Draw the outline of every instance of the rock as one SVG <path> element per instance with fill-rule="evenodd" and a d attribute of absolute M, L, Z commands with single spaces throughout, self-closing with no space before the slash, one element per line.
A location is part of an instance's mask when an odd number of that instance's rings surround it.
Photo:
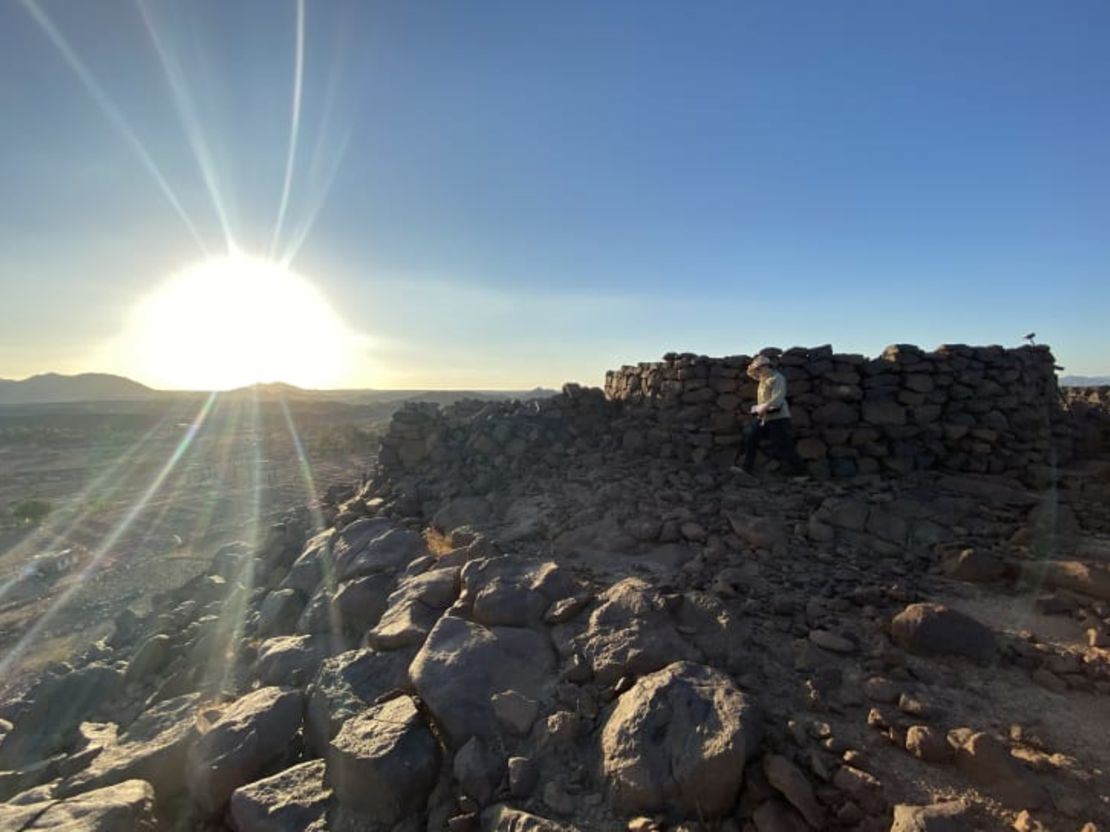
<path fill-rule="evenodd" d="M 281 759 L 288 753 L 290 743 L 300 729 L 302 718 L 303 696 L 300 691 L 266 686 L 252 692 L 223 708 L 189 751 L 186 777 L 192 800 L 208 813 L 216 813 L 226 804 L 234 790 L 258 777 L 268 766 Z"/>
<path fill-rule="evenodd" d="M 574 798 L 566 792 L 558 782 L 549 781 L 544 784 L 543 795 L 543 801 L 546 806 L 558 814 L 569 815 L 574 812 L 577 804 Z"/>
<path fill-rule="evenodd" d="M 825 650 L 836 653 L 843 654 L 850 654 L 856 652 L 857 646 L 855 643 L 848 639 L 828 631 L 819 629 L 810 631 L 809 636 L 810 641 Z"/>
<path fill-rule="evenodd" d="M 394 527 L 390 521 L 379 518 L 363 518 L 346 527 L 337 536 L 332 549 L 338 580 L 343 581 L 369 574 L 394 571 L 402 568 L 415 558 L 427 553 L 426 541 L 416 532 Z"/>
<path fill-rule="evenodd" d="M 149 783 L 139 780 L 128 780 L 94 790 L 56 802 L 33 804 L 18 807 L 0 806 L 0 828 L 13 830 L 35 830 L 61 832 L 155 832 L 159 828 L 154 812 L 154 790 Z"/>
<path fill-rule="evenodd" d="M 983 731 L 971 735 L 955 752 L 956 766 L 976 784 L 989 787 L 991 792 L 1006 806 L 1013 809 L 1036 809 L 1047 802 L 1047 793 L 1031 776 L 1012 755 L 1008 746 L 997 738 Z"/>
<path fill-rule="evenodd" d="M 772 799 L 764 802 L 754 811 L 752 819 L 757 832 L 807 832 L 811 828 L 802 817 L 783 802 L 776 799 Z"/>
<path fill-rule="evenodd" d="M 160 702 L 144 712 L 118 737 L 117 742 L 106 747 L 86 769 L 63 781 L 57 788 L 58 795 L 63 797 L 121 783 L 130 780 L 142 780 L 151 784 L 161 802 L 184 788 L 182 773 L 186 769 L 187 750 L 196 735 L 195 719 L 200 700 L 200 694 L 192 693 Z"/>
<path fill-rule="evenodd" d="M 709 667 L 678 661 L 643 678 L 622 695 L 605 722 L 601 735 L 601 770 L 614 808 L 621 813 L 646 813 L 669 810 L 715 817 L 730 810 L 739 792 L 745 763 L 756 749 L 761 733 L 761 718 L 754 704 L 721 672 Z"/>
<path fill-rule="evenodd" d="M 905 746 L 906 750 L 917 758 L 930 763 L 942 763 L 950 761 L 953 755 L 953 750 L 944 735 L 929 726 L 919 725 L 913 725 L 906 730 Z"/>
<path fill-rule="evenodd" d="M 164 634 L 156 634 L 143 642 L 136 651 L 128 665 L 123 678 L 124 685 L 143 684 L 149 681 L 151 677 L 160 672 L 168 663 L 173 656 L 171 648 L 172 644 L 171 638 Z"/>
<path fill-rule="evenodd" d="M 821 829 L 824 824 L 824 813 L 817 801 L 809 781 L 797 766 L 785 756 L 771 754 L 764 757 L 763 768 L 769 783 L 786 798 L 789 802 L 804 818 L 813 829 Z"/>
<path fill-rule="evenodd" d="M 991 552 L 973 548 L 968 548 L 961 551 L 954 557 L 945 562 L 944 569 L 949 576 L 961 580 L 972 582 L 983 582 L 995 580 L 1003 576 L 1006 571 L 1005 563 Z"/>
<path fill-rule="evenodd" d="M 600 596 L 599 605 L 590 616 L 588 628 L 579 640 L 584 654 L 590 663 L 598 683 L 602 685 L 612 684 L 623 676 L 637 676 L 658 670 L 677 660 L 696 660 L 701 658 L 697 651 L 679 635 L 668 612 L 665 600 L 644 579 L 628 578 L 613 585 Z"/>
<path fill-rule="evenodd" d="M 539 769 L 529 757 L 509 757 L 507 765 L 510 793 L 515 797 L 520 798 L 530 796 L 537 783 L 539 775 Z"/>
<path fill-rule="evenodd" d="M 1022 581 L 1035 585 L 1045 584 L 1052 587 L 1082 594 L 1105 601 L 1110 601 L 1110 566 L 1098 564 L 1091 565 L 1078 561 L 1035 561 L 1022 564 Z"/>
<path fill-rule="evenodd" d="M 453 603 L 459 592 L 459 567 L 437 569 L 403 579 L 396 590 L 389 596 L 387 609 L 376 626 L 366 636 L 367 644 L 381 650 L 387 650 L 420 646 L 444 610 Z"/>
<path fill-rule="evenodd" d="M 0 769 L 18 770 L 65 748 L 74 736 L 81 722 L 88 720 L 115 697 L 122 684 L 122 675 L 116 669 L 101 665 L 90 666 L 59 676 L 48 676 L 36 685 L 29 695 L 31 703 L 20 715 L 0 746 Z"/>
<path fill-rule="evenodd" d="M 475 526 L 484 522 L 489 519 L 492 513 L 492 506 L 487 498 L 480 496 L 466 496 L 452 499 L 442 506 L 434 515 L 432 521 L 433 526 L 445 534 L 450 534 L 454 529 L 465 526 Z"/>
<path fill-rule="evenodd" d="M 371 706 L 384 695 L 392 691 L 411 691 L 411 685 L 408 678 L 408 667 L 414 654 L 408 651 L 393 651 L 382 653 L 369 648 L 346 652 L 325 660 L 309 690 L 305 714 L 305 734 L 308 747 L 318 755 L 325 755 L 330 741 L 348 718 Z"/>
<path fill-rule="evenodd" d="M 236 832 L 302 832 L 324 817 L 331 791 L 324 784 L 325 764 L 323 760 L 311 760 L 236 789 L 230 798 L 230 816 Z"/>
<path fill-rule="evenodd" d="M 280 589 L 269 593 L 263 601 L 259 610 L 258 633 L 261 637 L 266 637 L 293 633 L 305 606 L 304 598 L 294 589 Z"/>
<path fill-rule="evenodd" d="M 754 517 L 733 512 L 726 516 L 733 533 L 752 548 L 768 550 L 777 555 L 785 554 L 787 539 L 785 531 L 780 524 L 766 517 Z"/>
<path fill-rule="evenodd" d="M 410 676 L 418 693 L 442 729 L 450 745 L 456 749 L 474 735 L 488 742 L 498 732 L 491 699 L 494 694 L 511 688 L 532 699 L 542 699 L 545 691 L 554 681 L 555 657 L 548 638 L 530 629 L 505 627 L 488 628 L 447 614 L 436 624 L 410 667 Z"/>
<path fill-rule="evenodd" d="M 876 702 L 885 703 L 892 703 L 898 700 L 900 693 L 899 687 L 892 681 L 884 677 L 870 677 L 864 683 L 864 692 L 868 699 Z"/>
<path fill-rule="evenodd" d="M 464 794 L 471 798 L 480 806 L 487 804 L 500 782 L 503 768 L 477 737 L 472 737 L 455 754 L 452 770 L 455 778 Z"/>
<path fill-rule="evenodd" d="M 392 576 L 382 573 L 378 573 L 351 580 L 340 585 L 334 597 L 334 606 L 340 618 L 340 625 L 344 631 L 361 636 L 369 629 L 377 624 L 388 605 L 388 599 L 393 581 Z"/>
<path fill-rule="evenodd" d="M 497 804 L 486 809 L 481 816 L 481 832 L 578 832 L 577 827 L 571 826 L 509 807 L 504 804 Z"/>
<path fill-rule="evenodd" d="M 359 813 L 376 823 L 392 824 L 424 807 L 438 776 L 440 764 L 440 750 L 435 738 L 421 717 L 412 698 L 402 695 L 360 713 L 348 720 L 330 744 L 327 761 L 325 782 L 334 790 L 336 797 L 344 807 Z"/>
<path fill-rule="evenodd" d="M 494 694 L 491 700 L 495 717 L 500 725 L 507 731 L 522 736 L 527 735 L 536 719 L 539 711 L 539 706 L 536 701 L 516 691 L 510 690 Z"/>
<path fill-rule="evenodd" d="M 897 644 L 911 652 L 927 654 L 951 654 L 965 656 L 982 663 L 988 662 L 995 657 L 997 648 L 994 635 L 988 628 L 969 616 L 936 603 L 916 603 L 908 606 L 892 619 L 891 634 Z"/>
<path fill-rule="evenodd" d="M 581 589 L 577 581 L 552 561 L 530 561 L 508 556 L 471 560 L 462 568 L 462 598 L 471 604 L 473 620 L 486 626 L 528 626 L 538 624 L 552 604 L 562 599 L 574 597 Z"/>
<path fill-rule="evenodd" d="M 921 806 L 902 804 L 894 805 L 893 821 L 889 832 L 970 832 L 972 828 L 964 819 L 969 807 L 961 800 Z"/>
<path fill-rule="evenodd" d="M 328 654 L 331 637 L 326 635 L 302 635 L 298 636 L 284 636 L 268 639 L 259 646 L 258 657 L 255 663 L 255 673 L 262 685 L 283 685 L 291 687 L 303 687 L 315 676 L 321 664 Z"/>

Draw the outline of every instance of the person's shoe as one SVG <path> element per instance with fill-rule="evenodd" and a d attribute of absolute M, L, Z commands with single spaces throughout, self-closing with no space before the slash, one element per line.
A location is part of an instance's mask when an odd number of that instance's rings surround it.
<path fill-rule="evenodd" d="M 729 469 L 736 477 L 735 482 L 739 485 L 748 487 L 760 485 L 759 480 L 751 473 L 742 467 L 738 466 L 734 466 Z"/>

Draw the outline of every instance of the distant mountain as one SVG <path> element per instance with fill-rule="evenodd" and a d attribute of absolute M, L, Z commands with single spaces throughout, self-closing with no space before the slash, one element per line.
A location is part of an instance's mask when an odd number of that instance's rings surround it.
<path fill-rule="evenodd" d="M 1086 376 L 1068 375 L 1060 378 L 1058 382 L 1060 386 L 1075 387 L 1082 387 L 1110 385 L 1110 376 Z"/>
<path fill-rule="evenodd" d="M 95 401 L 110 401 L 144 399 L 156 395 L 156 391 L 132 380 L 116 375 L 89 373 L 70 376 L 48 373 L 21 380 L 0 380 L 0 404 L 32 404 Z"/>

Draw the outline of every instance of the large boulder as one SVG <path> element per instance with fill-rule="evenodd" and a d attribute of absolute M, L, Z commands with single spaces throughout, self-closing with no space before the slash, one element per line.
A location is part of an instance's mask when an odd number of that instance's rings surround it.
<path fill-rule="evenodd" d="M 64 749 L 74 737 L 80 724 L 97 714 L 102 707 L 113 701 L 122 684 L 122 674 L 116 669 L 101 665 L 92 665 L 63 675 L 48 676 L 33 689 L 28 697 L 32 702 L 20 715 L 0 745 L 0 769 L 18 770 Z"/>
<path fill-rule="evenodd" d="M 996 655 L 997 647 L 994 635 L 991 630 L 970 616 L 936 603 L 916 603 L 908 606 L 894 617 L 891 623 L 891 636 L 898 645 L 914 653 L 927 654 L 948 654 L 964 656 L 983 663 L 991 661 Z"/>
<path fill-rule="evenodd" d="M 496 734 L 497 724 L 491 700 L 492 695 L 511 688 L 533 699 L 543 699 L 545 691 L 554 680 L 555 656 L 548 637 L 530 629 L 503 627 L 490 628 L 450 615 L 444 615 L 434 627 L 411 666 L 410 675 L 416 690 L 441 727 L 450 745 L 457 749 L 473 735 L 487 741 Z"/>
<path fill-rule="evenodd" d="M 42 832 L 156 832 L 158 825 L 154 812 L 154 790 L 149 783 L 139 780 L 128 780 L 123 782 L 91 791 L 61 801 L 15 806 L 0 806 L 0 828 L 14 830 L 35 830 Z"/>
<path fill-rule="evenodd" d="M 305 606 L 304 597 L 293 588 L 274 590 L 267 595 L 260 606 L 257 629 L 261 637 L 293 633 Z"/>
<path fill-rule="evenodd" d="M 344 631 L 361 637 L 367 630 L 376 625 L 388 606 L 388 599 L 393 581 L 392 576 L 382 573 L 365 576 L 348 581 L 338 587 L 334 597 L 334 607 L 338 614 L 340 625 Z"/>
<path fill-rule="evenodd" d="M 341 805 L 376 823 L 393 824 L 407 816 L 423 809 L 439 775 L 441 757 L 438 743 L 417 709 L 412 697 L 402 695 L 365 711 L 347 721 L 332 741 L 328 750 L 325 783 L 333 789 Z"/>
<path fill-rule="evenodd" d="M 314 824 L 322 824 L 331 792 L 324 784 L 325 761 L 317 759 L 297 765 L 271 776 L 240 787 L 233 792 L 230 802 L 230 816 L 235 832 L 303 832 L 312 828 Z"/>
<path fill-rule="evenodd" d="M 255 674 L 263 685 L 302 687 L 314 678 L 321 664 L 334 647 L 341 647 L 330 635 L 315 635 L 283 636 L 269 639 L 260 644 L 255 665 Z"/>
<path fill-rule="evenodd" d="M 613 807 L 619 812 L 629 814 L 675 811 L 689 815 L 719 816 L 731 810 L 742 786 L 744 765 L 753 754 L 761 738 L 762 718 L 755 704 L 721 672 L 707 666 L 678 661 L 643 678 L 622 695 L 605 722 L 601 734 L 601 770 Z"/>
<path fill-rule="evenodd" d="M 527 626 L 539 623 L 547 609 L 554 602 L 577 593 L 581 588 L 577 581 L 565 570 L 552 561 L 536 562 L 508 556 L 471 560 L 462 568 L 462 599 L 471 606 L 472 620 L 487 626 Z"/>
<path fill-rule="evenodd" d="M 459 592 L 459 567 L 451 567 L 432 570 L 403 579 L 388 600 L 388 608 L 374 628 L 367 633 L 366 640 L 370 646 L 383 650 L 391 650 L 406 647 L 419 647 L 446 608 L 454 602 Z"/>
<path fill-rule="evenodd" d="M 590 615 L 588 627 L 579 640 L 583 652 L 591 664 L 596 680 L 603 685 L 615 683 L 621 676 L 637 676 L 656 671 L 678 660 L 701 660 L 698 651 L 680 636 L 669 613 L 665 599 L 643 579 L 631 577 L 612 585 L 599 599 L 600 604 Z"/>
<path fill-rule="evenodd" d="M 225 805 L 235 789 L 250 782 L 287 754 L 292 740 L 301 727 L 303 696 L 299 691 L 267 686 L 252 692 L 227 706 L 190 749 L 186 777 L 190 793 L 195 803 L 208 812 L 215 813 Z"/>
<path fill-rule="evenodd" d="M 411 560 L 427 551 L 426 543 L 420 534 L 414 531 L 398 528 L 389 521 L 381 518 L 364 518 L 349 525 L 338 534 L 333 545 L 333 557 L 335 564 L 337 579 L 341 581 L 373 573 L 395 571 L 407 565 Z"/>
<path fill-rule="evenodd" d="M 310 539 L 306 544 L 303 552 L 293 564 L 282 582 L 281 587 L 295 590 L 303 596 L 310 596 L 325 577 L 332 569 L 332 546 L 335 536 L 335 529 L 328 529 Z"/>
<path fill-rule="evenodd" d="M 349 718 L 373 705 L 380 697 L 392 691 L 412 689 L 408 676 L 408 668 L 414 654 L 412 651 L 393 651 L 381 653 L 369 648 L 346 652 L 325 660 L 309 691 L 305 715 L 305 734 L 308 747 L 320 756 L 326 753 L 329 742 Z"/>
<path fill-rule="evenodd" d="M 188 749 L 196 734 L 195 720 L 201 694 L 191 693 L 159 702 L 141 714 L 118 738 L 116 743 L 109 745 L 95 757 L 86 769 L 63 781 L 56 790 L 59 796 L 68 796 L 132 780 L 144 780 L 152 785 L 160 802 L 184 788 L 181 774 L 185 767 Z"/>

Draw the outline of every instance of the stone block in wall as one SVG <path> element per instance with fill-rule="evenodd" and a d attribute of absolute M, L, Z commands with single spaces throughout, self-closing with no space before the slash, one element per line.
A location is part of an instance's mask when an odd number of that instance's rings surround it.
<path fill-rule="evenodd" d="M 942 413 L 942 407 L 938 404 L 922 404 L 909 410 L 910 420 L 915 424 L 927 424 L 936 422 L 940 417 Z"/>
<path fill-rule="evenodd" d="M 860 412 L 858 408 L 845 402 L 833 401 L 817 407 L 811 414 L 813 422 L 820 425 L 847 425 L 859 422 Z"/>
<path fill-rule="evenodd" d="M 864 401 L 862 405 L 863 421 L 875 425 L 906 425 L 906 411 L 904 407 L 894 402 L 884 401 Z"/>
<path fill-rule="evenodd" d="M 713 401 L 717 395 L 712 388 L 707 386 L 696 389 L 683 392 L 682 397 L 682 402 L 688 404 L 695 404 L 709 402 Z"/>
<path fill-rule="evenodd" d="M 820 385 L 819 394 L 825 399 L 835 401 L 845 401 L 849 402 L 858 401 L 863 398 L 863 391 L 861 387 L 857 385 L 847 384 L 838 384 L 826 382 Z"/>
<path fill-rule="evenodd" d="M 931 392 L 934 388 L 935 384 L 932 376 L 924 373 L 916 372 L 911 372 L 903 376 L 903 385 L 913 391 L 920 393 L 926 393 Z"/>
<path fill-rule="evenodd" d="M 821 439 L 814 437 L 806 437 L 798 440 L 796 446 L 799 456 L 804 460 L 810 461 L 824 459 L 827 455 L 828 451 L 828 447 Z"/>
<path fill-rule="evenodd" d="M 716 402 L 716 406 L 723 410 L 734 411 L 739 410 L 742 400 L 737 394 L 727 393 L 717 397 Z"/>
<path fill-rule="evenodd" d="M 903 389 L 898 391 L 895 400 L 899 403 L 906 406 L 914 406 L 924 404 L 927 400 L 926 394 L 920 393 L 910 390 Z"/>

